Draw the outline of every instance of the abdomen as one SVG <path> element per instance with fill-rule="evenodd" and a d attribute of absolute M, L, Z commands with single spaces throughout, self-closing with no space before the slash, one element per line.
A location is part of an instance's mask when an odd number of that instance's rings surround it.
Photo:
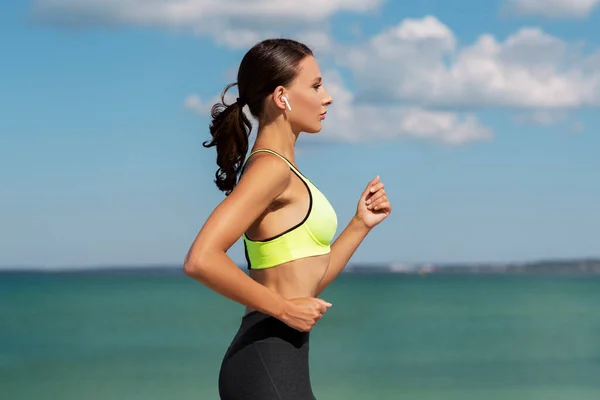
<path fill-rule="evenodd" d="M 330 255 L 324 255 L 304 258 L 285 263 L 275 267 L 259 270 L 250 270 L 250 275 L 253 279 L 286 298 L 307 297 L 313 297 L 327 269 Z"/>

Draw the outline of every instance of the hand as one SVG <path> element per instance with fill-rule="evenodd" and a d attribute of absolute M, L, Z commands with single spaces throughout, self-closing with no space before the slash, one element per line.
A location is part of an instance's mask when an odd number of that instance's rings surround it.
<path fill-rule="evenodd" d="M 317 298 L 307 297 L 301 298 L 287 299 L 284 307 L 284 311 L 280 320 L 289 326 L 297 330 L 304 332 L 310 331 L 315 324 L 320 320 L 327 310 L 332 304 Z"/>
<path fill-rule="evenodd" d="M 384 185 L 380 180 L 379 175 L 367 185 L 367 186 L 361 197 L 357 207 L 356 218 L 364 224 L 366 228 L 371 229 L 385 219 L 391 212 L 391 205 L 387 197 Z"/>

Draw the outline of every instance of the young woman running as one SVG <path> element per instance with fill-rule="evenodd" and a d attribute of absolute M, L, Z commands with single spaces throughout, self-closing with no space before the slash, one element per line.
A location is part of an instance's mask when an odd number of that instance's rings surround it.
<path fill-rule="evenodd" d="M 207 220 L 195 239 L 184 261 L 185 273 L 218 293 L 247 307 L 239 328 L 223 359 L 219 375 L 219 393 L 222 400 L 315 400 L 309 374 L 309 333 L 332 305 L 317 297 L 340 273 L 367 234 L 391 213 L 391 206 L 379 176 L 368 183 L 358 202 L 356 213 L 335 242 L 331 243 L 337 229 L 337 215 L 327 199 L 295 163 L 295 144 L 301 132 L 315 134 L 321 130 L 327 107 L 333 102 L 323 85 L 320 70 L 311 50 L 305 45 L 289 39 L 269 39 L 258 43 L 245 54 L 239 67 L 236 83 L 226 86 L 220 102 L 213 107 L 210 131 L 213 139 L 204 146 L 217 148 L 216 184 L 226 195 Z M 242 236 L 249 274 L 238 268 L 225 252 Z M 242 110 L 246 104 L 258 123 L 257 136 L 252 151 L 246 158 L 252 125 Z M 239 97 L 235 103 L 225 106 L 224 93 L 234 85 L 238 86 Z"/>

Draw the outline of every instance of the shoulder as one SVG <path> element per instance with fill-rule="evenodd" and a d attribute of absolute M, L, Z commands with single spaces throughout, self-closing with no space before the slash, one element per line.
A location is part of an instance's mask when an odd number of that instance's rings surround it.
<path fill-rule="evenodd" d="M 241 178 L 230 194 L 213 210 L 194 242 L 193 253 L 202 255 L 218 249 L 226 252 L 240 237 L 264 212 L 273 202 L 280 198 L 287 188 L 291 178 L 291 172 L 287 163 L 276 156 L 262 153 L 253 155 L 247 164 Z M 200 257 L 196 255 L 191 259 Z"/>
<path fill-rule="evenodd" d="M 245 190 L 250 187 L 257 189 L 263 190 L 268 193 L 274 193 L 279 194 L 286 189 L 291 179 L 291 170 L 287 162 L 275 155 L 268 153 L 259 153 L 253 155 L 247 162 L 243 171 L 239 182 L 236 189 Z"/>

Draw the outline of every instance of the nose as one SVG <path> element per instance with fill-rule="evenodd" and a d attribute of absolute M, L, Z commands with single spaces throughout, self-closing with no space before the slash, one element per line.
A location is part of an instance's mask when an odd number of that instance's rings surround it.
<path fill-rule="evenodd" d="M 322 99 L 322 102 L 324 106 L 327 106 L 333 103 L 333 99 L 329 93 L 325 89 L 324 91 L 324 95 Z"/>

